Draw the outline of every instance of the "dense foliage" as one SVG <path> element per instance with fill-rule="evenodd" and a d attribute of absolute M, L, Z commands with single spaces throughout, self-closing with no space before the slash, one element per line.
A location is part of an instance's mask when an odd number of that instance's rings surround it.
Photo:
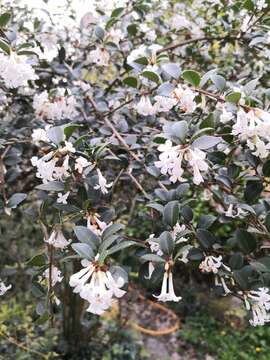
<path fill-rule="evenodd" d="M 198 1 L 121 0 L 116 1 L 66 2 L 57 5 L 50 1 L 32 6 L 26 1 L 2 1 L 0 21 L 0 82 L 1 86 L 0 165 L 1 257 L 1 274 L 0 295 L 16 292 L 16 282 L 21 270 L 26 268 L 32 279 L 31 294 L 37 299 L 36 310 L 40 322 L 54 321 L 55 314 L 62 312 L 64 333 L 70 338 L 70 328 L 79 330 L 85 311 L 99 315 L 110 309 L 116 298 L 124 297 L 128 289 L 128 275 L 139 273 L 140 282 L 150 290 L 158 301 L 181 301 L 181 289 L 174 290 L 174 275 L 183 278 L 189 271 L 206 274 L 219 296 L 232 295 L 242 300 L 253 326 L 270 322 L 270 258 L 269 254 L 270 224 L 269 180 L 270 176 L 270 137 L 269 88 L 270 31 L 269 0 L 230 1 L 214 0 Z M 27 252 L 20 238 L 29 240 Z"/>

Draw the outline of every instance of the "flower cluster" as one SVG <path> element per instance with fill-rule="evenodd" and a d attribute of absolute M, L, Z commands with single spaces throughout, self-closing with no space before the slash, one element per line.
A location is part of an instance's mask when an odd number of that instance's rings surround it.
<path fill-rule="evenodd" d="M 186 113 L 193 112 L 196 108 L 197 104 L 194 100 L 196 93 L 189 88 L 190 87 L 178 85 L 177 89 L 174 89 L 170 96 L 164 96 L 158 95 L 154 97 L 155 102 L 153 105 L 149 96 L 144 96 L 146 95 L 141 96 L 140 100 L 135 106 L 136 111 L 141 115 L 145 116 L 154 115 L 161 112 L 167 112 L 171 110 L 175 106 L 179 107 L 180 110 Z"/>
<path fill-rule="evenodd" d="M 76 101 L 74 96 L 64 96 L 63 91 L 59 90 L 61 94 L 58 96 L 53 97 L 49 97 L 48 91 L 44 91 L 39 94 L 35 94 L 33 101 L 33 106 L 35 113 L 38 118 L 55 120 L 59 120 L 65 118 L 72 119 L 77 115 L 76 106 Z"/>
<path fill-rule="evenodd" d="M 170 181 L 174 183 L 178 181 L 182 182 L 186 180 L 182 177 L 185 170 L 181 167 L 184 159 L 192 169 L 193 173 L 193 180 L 194 184 L 198 185 L 204 181 L 200 171 L 208 171 L 208 165 L 205 160 L 206 154 L 201 150 L 197 148 L 185 147 L 180 145 L 174 146 L 173 145 L 171 140 L 167 140 L 166 142 L 158 147 L 158 149 L 161 153 L 159 156 L 159 161 L 155 161 L 155 166 L 160 169 L 160 170 L 163 175 L 170 174 Z"/>
<path fill-rule="evenodd" d="M 93 262 L 83 259 L 81 263 L 83 267 L 80 271 L 74 274 L 70 278 L 70 286 L 74 288 L 74 293 L 79 293 L 81 298 L 85 299 L 89 304 L 87 311 L 98 315 L 102 314 L 112 306 L 114 295 L 117 299 L 121 297 L 127 292 L 120 288 L 122 288 L 125 282 L 123 278 L 119 277 L 115 280 L 109 269 L 106 266 L 100 267 L 97 261 L 99 256 L 98 254 Z M 88 282 L 89 278 L 91 282 Z"/>
<path fill-rule="evenodd" d="M 237 120 L 232 129 L 232 135 L 238 135 L 241 141 L 246 141 L 248 147 L 252 150 L 254 155 L 261 158 L 265 158 L 269 156 L 270 142 L 270 115 L 269 113 L 259 109 L 252 109 L 247 112 L 241 108 L 237 113 Z"/>
<path fill-rule="evenodd" d="M 270 298 L 269 289 L 267 288 L 263 287 L 256 290 L 252 290 L 247 294 L 249 295 L 245 295 L 245 301 L 246 309 L 252 311 L 252 319 L 250 319 L 250 324 L 254 326 L 263 325 L 268 322 L 270 322 L 270 316 L 268 312 L 270 309 Z"/>
<path fill-rule="evenodd" d="M 16 88 L 21 86 L 25 86 L 29 80 L 34 80 L 38 79 L 37 75 L 35 74 L 34 70 L 31 65 L 27 62 L 27 58 L 22 55 L 17 55 L 15 52 L 11 51 L 9 56 L 0 53 L 0 74 L 7 88 Z"/>
<path fill-rule="evenodd" d="M 222 262 L 222 257 L 221 255 L 217 257 L 210 255 L 212 256 L 206 256 L 204 260 L 200 263 L 199 268 L 202 272 L 208 273 L 212 273 L 217 274 L 219 269 L 223 267 L 226 270 L 230 272 L 232 270 Z"/>

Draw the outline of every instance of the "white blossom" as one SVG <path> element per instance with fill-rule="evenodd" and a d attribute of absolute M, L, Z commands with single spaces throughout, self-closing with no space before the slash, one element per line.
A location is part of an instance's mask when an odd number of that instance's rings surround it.
<path fill-rule="evenodd" d="M 90 52 L 88 56 L 88 61 L 89 61 L 96 64 L 100 66 L 105 66 L 105 67 L 109 65 L 110 55 L 107 50 L 98 47 L 98 48 L 95 49 L 91 51 Z"/>
<path fill-rule="evenodd" d="M 99 215 L 97 214 L 93 215 L 88 215 L 86 216 L 87 222 L 87 228 L 89 229 L 97 235 L 99 236 L 102 235 L 103 231 L 109 226 L 112 225 L 112 222 L 108 224 L 106 222 L 99 220 Z"/>
<path fill-rule="evenodd" d="M 206 256 L 204 260 L 200 263 L 199 268 L 202 272 L 213 273 L 215 274 L 219 272 L 218 271 L 222 266 L 222 257 L 221 255 L 217 257 L 213 256 Z"/>
<path fill-rule="evenodd" d="M 81 156 L 79 157 L 75 160 L 75 170 L 77 170 L 79 174 L 82 174 L 84 169 L 85 168 L 91 165 L 91 163 L 85 158 Z"/>
<path fill-rule="evenodd" d="M 84 268 L 77 273 L 73 274 L 70 278 L 70 286 L 74 288 L 74 293 L 79 293 L 82 298 L 88 301 L 89 306 L 86 310 L 94 314 L 100 315 L 112 306 L 113 298 L 114 297 L 120 298 L 127 292 L 120 288 L 124 286 L 124 278 L 118 277 L 116 281 L 113 276 L 109 270 L 103 270 L 95 263 L 99 255 L 97 255 L 94 262 L 91 262 L 87 260 L 82 260 L 82 265 Z M 87 281 L 90 279 L 90 282 Z"/>
<path fill-rule="evenodd" d="M 15 53 L 11 51 L 9 56 L 2 53 L 0 53 L 0 76 L 4 81 L 5 85 L 9 88 L 16 88 L 20 86 L 25 86 L 29 80 L 34 80 L 38 79 L 37 75 L 35 74 L 34 70 L 31 65 L 27 63 L 27 58 L 24 56 L 20 56 Z"/>
<path fill-rule="evenodd" d="M 61 282 L 63 278 L 63 276 L 61 276 L 61 272 L 56 266 L 52 266 L 51 271 L 51 285 L 54 286 L 57 282 Z M 44 273 L 45 278 L 49 281 L 50 275 L 50 270 L 49 268 L 45 270 Z"/>
<path fill-rule="evenodd" d="M 178 103 L 177 99 L 164 96 L 155 96 L 154 99 L 156 101 L 154 105 L 154 111 L 155 113 L 160 112 L 167 112 L 171 110 L 173 106 L 174 106 Z"/>
<path fill-rule="evenodd" d="M 69 196 L 70 192 L 69 190 L 68 192 L 67 192 L 64 194 L 61 193 L 61 192 L 57 194 L 58 198 L 57 199 L 57 203 L 63 204 L 67 204 L 67 200 Z"/>
<path fill-rule="evenodd" d="M 179 297 L 181 296 L 177 297 L 174 291 L 173 280 L 173 276 L 170 268 L 167 262 L 165 265 L 165 270 L 163 278 L 161 292 L 159 296 L 153 295 L 160 301 L 164 301 L 162 302 L 171 301 L 177 302 L 183 298 Z"/>
<path fill-rule="evenodd" d="M 150 100 L 149 96 L 142 96 L 140 99 L 140 100 L 135 106 L 136 111 L 141 115 L 146 116 L 150 115 L 154 115 L 155 113 L 155 109 Z"/>
<path fill-rule="evenodd" d="M 173 90 L 172 95 L 171 93 L 172 98 L 176 99 L 181 110 L 188 113 L 188 112 L 192 112 L 196 109 L 197 105 L 194 99 L 196 96 L 196 92 L 195 92 L 188 87 L 184 85 L 179 84 L 178 87 Z"/>
<path fill-rule="evenodd" d="M 95 191 L 96 190 L 100 189 L 103 194 L 107 194 L 108 192 L 107 188 L 110 188 L 113 184 L 113 182 L 107 184 L 107 180 L 106 179 L 102 174 L 100 170 L 101 169 L 97 169 L 98 177 L 98 184 L 94 186 Z"/>
<path fill-rule="evenodd" d="M 38 144 L 42 141 L 43 142 L 48 142 L 50 141 L 47 136 L 47 131 L 43 129 L 39 128 L 38 129 L 34 129 L 31 136 L 33 141 L 33 143 Z"/>
<path fill-rule="evenodd" d="M 44 239 L 44 241 L 50 245 L 51 245 L 56 248 L 58 248 L 62 250 L 71 243 L 71 240 L 67 240 L 64 235 L 61 229 L 54 229 L 48 239 Z"/>
<path fill-rule="evenodd" d="M 12 285 L 8 285 L 7 287 L 4 283 L 5 282 L 0 281 L 0 296 L 4 295 L 10 288 L 11 290 Z"/>
<path fill-rule="evenodd" d="M 56 120 L 60 120 L 64 118 L 73 119 L 77 115 L 76 104 L 76 99 L 72 96 L 62 96 L 64 95 L 59 96 L 49 97 L 47 90 L 39 94 L 35 94 L 33 101 L 33 108 L 35 109 L 35 113 L 38 118 Z"/>
<path fill-rule="evenodd" d="M 262 287 L 257 290 L 252 290 L 246 295 L 245 296 L 245 303 L 247 310 L 251 310 L 252 312 L 252 319 L 250 319 L 250 324 L 254 326 L 263 325 L 268 322 L 270 322 L 270 316 L 268 312 L 270 309 L 270 298 L 269 289 L 265 287 Z"/>

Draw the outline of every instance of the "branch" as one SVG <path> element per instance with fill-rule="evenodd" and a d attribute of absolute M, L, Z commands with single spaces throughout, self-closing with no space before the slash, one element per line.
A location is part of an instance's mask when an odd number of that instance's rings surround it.
<path fill-rule="evenodd" d="M 190 39 L 174 44 L 167 46 L 161 49 L 156 52 L 158 54 L 168 51 L 176 49 L 176 48 L 184 46 L 189 44 L 198 42 L 203 41 L 210 41 L 208 42 L 217 41 L 221 41 L 226 39 L 230 40 L 237 39 L 237 37 L 228 35 L 221 37 L 212 37 L 206 36 Z"/>
<path fill-rule="evenodd" d="M 117 130 L 114 126 L 112 122 L 101 112 L 98 110 L 97 105 L 93 99 L 89 96 L 87 96 L 91 104 L 94 109 L 96 114 L 112 131 L 115 136 L 124 147 L 127 151 L 133 158 L 135 160 L 139 162 L 141 162 L 141 160 L 130 148 L 124 139 Z"/>

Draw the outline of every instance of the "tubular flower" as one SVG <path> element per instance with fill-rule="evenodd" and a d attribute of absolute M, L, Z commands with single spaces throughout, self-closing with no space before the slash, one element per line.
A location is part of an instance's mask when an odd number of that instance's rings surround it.
<path fill-rule="evenodd" d="M 179 301 L 183 298 L 181 296 L 177 297 L 174 291 L 173 280 L 173 276 L 170 267 L 168 263 L 166 263 L 165 266 L 165 270 L 163 278 L 161 292 L 159 296 L 153 295 L 160 301 L 164 301 L 162 302 L 171 301 L 177 302 Z"/>
<path fill-rule="evenodd" d="M 85 299 L 89 304 L 87 311 L 95 314 L 100 315 L 110 308 L 113 302 L 113 297 L 120 298 L 127 292 L 120 288 L 124 286 L 124 279 L 121 277 L 119 277 L 115 280 L 109 269 L 104 269 L 98 265 L 97 260 L 99 255 L 96 255 L 95 261 L 91 262 L 84 259 L 81 265 L 85 267 L 77 273 L 73 274 L 70 278 L 70 286 L 74 288 L 74 293 L 79 293 L 81 298 Z M 90 282 L 87 281 L 90 279 Z"/>

